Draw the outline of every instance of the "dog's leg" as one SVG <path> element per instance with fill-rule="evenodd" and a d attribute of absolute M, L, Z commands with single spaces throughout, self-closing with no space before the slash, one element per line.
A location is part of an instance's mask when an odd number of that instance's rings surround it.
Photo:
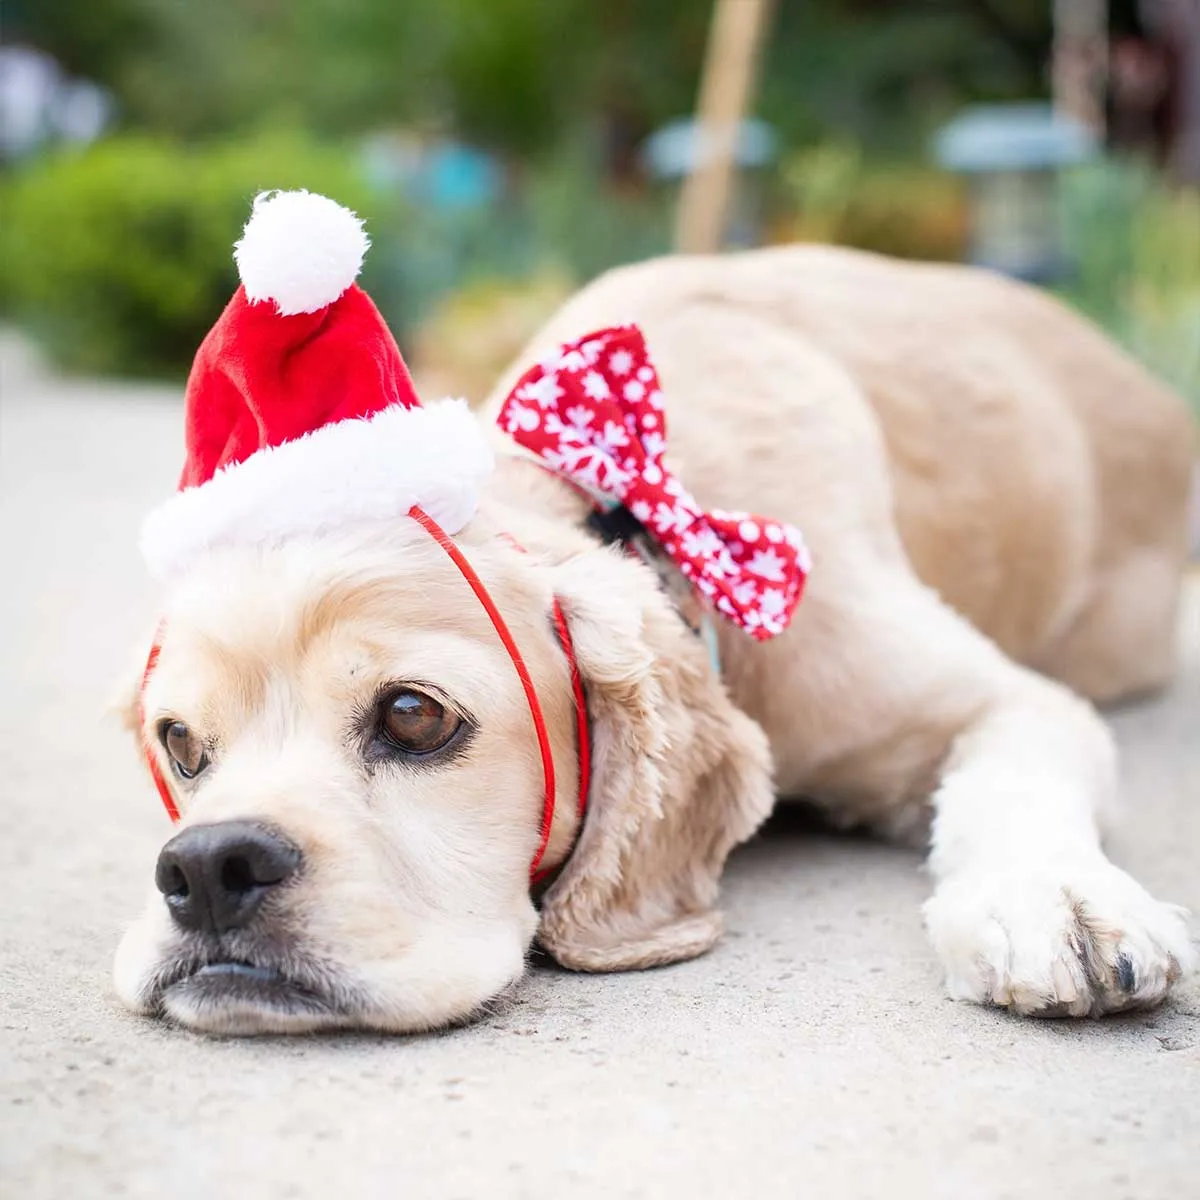
<path fill-rule="evenodd" d="M 1084 703 L 1047 681 L 1017 673 L 1014 689 L 982 712 L 955 740 L 934 799 L 935 811 L 930 864 L 938 886 L 925 907 L 926 926 L 945 968 L 949 993 L 956 998 L 1002 1005 L 1027 1014 L 1097 1015 L 1118 1009 L 1157 1003 L 1194 957 L 1181 910 L 1154 900 L 1138 883 L 1108 860 L 1100 846 L 1100 820 L 1115 783 L 1114 755 L 1107 729 Z"/>
<path fill-rule="evenodd" d="M 1023 1014 L 1085 1015 L 1155 1004 L 1194 958 L 1182 909 L 1159 902 L 1104 855 L 1100 832 L 1116 789 L 1115 752 L 1110 732 L 1091 706 L 1060 685 L 1020 667 L 901 569 L 833 590 L 836 595 L 867 598 L 860 603 L 826 606 L 814 595 L 816 624 L 839 671 L 825 674 L 835 690 L 816 698 L 815 713 L 851 713 L 841 786 L 852 793 L 860 780 L 881 794 L 878 784 L 904 760 L 903 775 L 915 778 L 935 767 L 930 865 L 937 887 L 924 909 L 928 932 L 945 969 L 948 991 L 955 998 L 1005 1006 Z M 843 730 L 826 726 L 820 739 L 829 745 Z M 915 794 L 893 775 L 892 794 Z"/>
<path fill-rule="evenodd" d="M 981 678 L 983 705 L 953 739 L 935 792 L 930 864 L 937 888 L 924 909 L 927 928 L 945 969 L 948 990 L 953 998 L 997 1004 L 1024 1014 L 1083 1016 L 1155 1004 L 1194 959 L 1182 910 L 1158 901 L 1104 855 L 1100 838 L 1116 789 L 1116 756 L 1110 733 L 1093 709 L 1069 691 L 998 656 Z"/>

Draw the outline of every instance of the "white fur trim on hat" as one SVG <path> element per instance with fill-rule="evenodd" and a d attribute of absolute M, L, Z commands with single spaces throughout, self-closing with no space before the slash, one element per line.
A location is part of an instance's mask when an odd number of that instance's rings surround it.
<path fill-rule="evenodd" d="M 357 278 L 370 242 L 357 215 L 329 198 L 302 190 L 265 192 L 258 195 L 240 240 L 235 244 L 234 257 L 249 301 L 274 300 L 281 316 L 315 312 L 336 301 Z"/>
<path fill-rule="evenodd" d="M 367 419 L 341 421 L 274 448 L 259 450 L 242 462 L 223 469 L 203 485 L 183 490 L 149 514 L 142 527 L 141 548 L 151 575 L 162 582 L 177 576 L 197 555 L 210 548 L 231 544 L 274 544 L 295 533 L 316 533 L 359 522 L 404 515 L 417 504 L 450 534 L 460 531 L 475 513 L 480 486 L 493 467 L 493 458 L 484 428 L 463 401 L 444 401 L 415 409 L 396 404 Z"/>

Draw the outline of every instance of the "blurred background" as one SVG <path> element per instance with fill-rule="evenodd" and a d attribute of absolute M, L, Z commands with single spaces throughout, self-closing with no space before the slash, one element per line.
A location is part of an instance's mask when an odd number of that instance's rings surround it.
<path fill-rule="evenodd" d="M 497 371 L 568 292 L 609 266 L 669 250 L 820 239 L 916 259 L 977 261 L 1051 287 L 1102 325 L 1200 408 L 1200 0 L 540 0 L 6 0 L 0 69 L 0 320 L 34 338 L 64 370 L 179 378 L 237 282 L 229 249 L 258 189 L 299 186 L 330 194 L 365 216 L 374 242 L 364 281 L 428 386 L 481 399 Z"/>

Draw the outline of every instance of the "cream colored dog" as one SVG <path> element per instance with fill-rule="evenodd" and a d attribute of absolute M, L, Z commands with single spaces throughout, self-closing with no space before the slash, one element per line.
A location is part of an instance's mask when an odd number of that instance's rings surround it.
<path fill-rule="evenodd" d="M 792 629 L 766 645 L 723 627 L 721 679 L 649 568 L 592 537 L 578 495 L 506 446 L 476 517 L 457 539 L 511 624 L 546 710 L 560 792 L 546 863 L 560 869 L 536 901 L 527 874 L 541 815 L 542 770 L 518 680 L 484 613 L 443 552 L 394 522 L 252 550 L 214 551 L 170 598 L 167 638 L 144 701 L 149 721 L 171 713 L 171 752 L 194 778 L 173 782 L 185 829 L 236 821 L 279 834 L 278 883 L 251 921 L 216 934 L 181 926 L 158 893 L 119 946 L 114 978 L 125 1003 L 202 1031 L 248 1033 L 358 1027 L 395 1031 L 426 1030 L 468 1017 L 519 979 L 535 937 L 564 966 L 591 971 L 641 968 L 701 955 L 719 938 L 718 881 L 729 850 L 752 835 L 780 794 L 815 798 L 835 819 L 907 836 L 933 817 L 926 924 L 952 996 L 1035 1014 L 1094 1015 L 1158 1002 L 1194 958 L 1182 911 L 1157 900 L 1105 857 L 1099 839 L 1115 793 L 1113 739 L 1090 705 L 1158 688 L 1170 677 L 1194 433 L 1181 404 L 1083 322 L 1035 290 L 964 268 L 908 265 L 842 250 L 806 246 L 723 258 L 665 259 L 607 274 L 561 310 L 495 392 L 488 421 L 521 368 L 557 342 L 620 320 L 643 326 L 668 396 L 671 462 L 704 505 L 766 512 L 802 528 L 816 563 Z M 589 815 L 578 829 L 575 721 L 570 676 L 548 615 L 554 594 L 565 606 L 588 699 L 594 751 Z M 403 720 L 439 749 L 426 764 L 376 770 L 379 721 Z M 220 770 L 207 771 L 204 746 L 220 746 Z"/>

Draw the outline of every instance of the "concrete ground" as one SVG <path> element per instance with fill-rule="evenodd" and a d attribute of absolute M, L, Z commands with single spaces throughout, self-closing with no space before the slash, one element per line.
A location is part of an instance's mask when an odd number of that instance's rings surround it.
<path fill-rule="evenodd" d="M 107 976 L 120 925 L 140 906 L 168 823 L 124 736 L 98 712 L 155 611 L 134 547 L 139 515 L 170 490 L 181 458 L 178 397 L 161 389 L 57 381 L 5 346 L 0 417 L 4 690 L 0 693 L 0 946 L 0 1193 L 19 1198 L 364 1197 L 872 1197 L 1163 1200 L 1197 1194 L 1200 1171 L 1200 985 L 1188 983 L 1162 1011 L 1093 1023 L 1028 1022 L 946 1000 L 917 915 L 928 885 L 913 854 L 864 840 L 839 839 L 785 820 L 734 858 L 724 891 L 730 933 L 714 954 L 694 963 L 637 975 L 585 977 L 539 968 L 500 1014 L 447 1035 L 393 1040 L 355 1036 L 303 1040 L 209 1041 L 127 1015 L 114 1001 Z M 1111 849 L 1155 893 L 1200 910 L 1200 586 L 1190 586 L 1185 673 L 1169 697 L 1114 716 L 1125 756 L 1128 823 Z"/>

